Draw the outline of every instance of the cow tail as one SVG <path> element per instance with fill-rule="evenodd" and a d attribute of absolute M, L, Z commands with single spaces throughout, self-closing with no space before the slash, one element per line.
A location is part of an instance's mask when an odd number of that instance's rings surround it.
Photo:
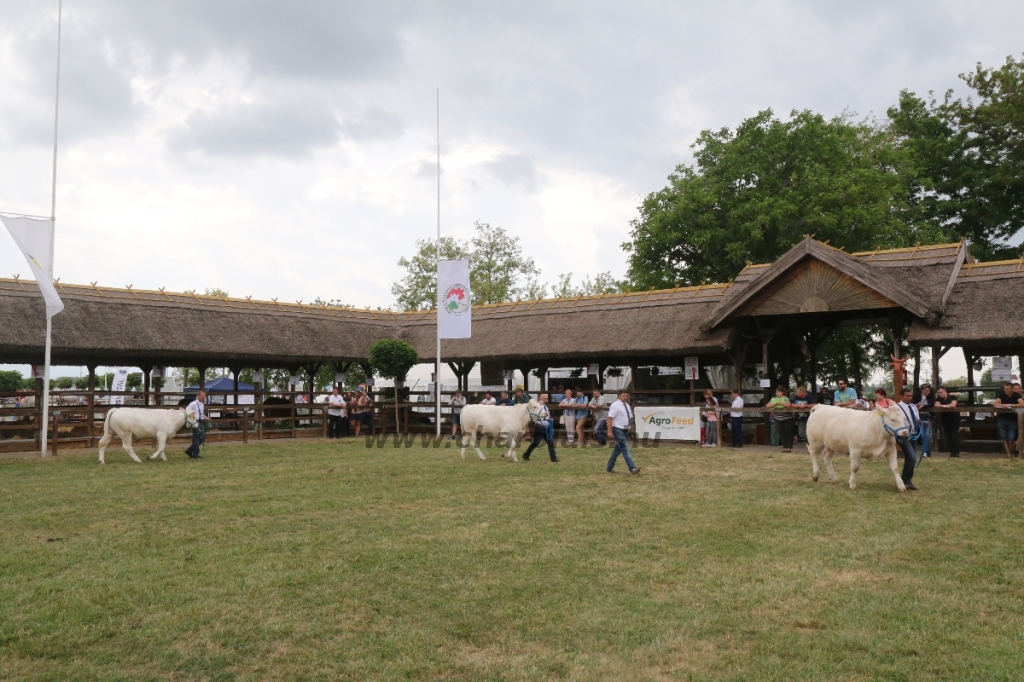
<path fill-rule="evenodd" d="M 116 411 L 117 408 L 112 408 L 107 411 L 104 422 L 103 438 L 107 440 L 110 430 L 109 423 L 112 413 Z"/>

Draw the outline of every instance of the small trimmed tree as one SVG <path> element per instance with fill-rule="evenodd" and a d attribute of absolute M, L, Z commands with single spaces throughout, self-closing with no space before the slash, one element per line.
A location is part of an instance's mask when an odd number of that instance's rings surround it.
<path fill-rule="evenodd" d="M 370 363 L 376 373 L 383 378 L 395 380 L 396 414 L 396 434 L 398 431 L 400 422 L 399 417 L 399 410 L 398 381 L 404 381 L 408 373 L 419 361 L 418 353 L 409 343 L 398 339 L 381 339 L 372 345 L 370 349 Z"/>

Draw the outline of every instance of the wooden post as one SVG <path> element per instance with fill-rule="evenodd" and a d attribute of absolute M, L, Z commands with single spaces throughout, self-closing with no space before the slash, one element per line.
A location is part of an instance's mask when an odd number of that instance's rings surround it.
<path fill-rule="evenodd" d="M 244 407 L 241 411 L 242 421 L 242 425 L 243 445 L 248 445 L 248 416 L 247 411 Z"/>
<path fill-rule="evenodd" d="M 153 377 L 154 404 L 159 407 L 163 406 L 162 386 L 163 376 L 166 372 L 166 367 L 160 367 L 160 376 L 156 377 Z"/>
<path fill-rule="evenodd" d="M 327 438 L 328 428 L 328 423 L 327 412 L 326 408 L 321 410 L 322 426 L 322 438 L 325 439 Z"/>
<path fill-rule="evenodd" d="M 35 408 L 36 415 L 33 422 L 37 425 L 35 437 L 35 449 L 41 449 L 41 429 L 47 429 L 48 425 L 42 423 L 42 408 L 43 378 L 35 378 Z M 41 454 L 45 457 L 46 453 Z"/>
<path fill-rule="evenodd" d="M 297 396 L 293 395 L 292 397 L 291 410 L 291 438 L 297 438 L 297 406 L 294 401 Z"/>
<path fill-rule="evenodd" d="M 55 411 L 53 415 L 52 436 L 51 440 L 52 446 L 52 452 L 53 456 L 58 456 L 58 444 L 59 422 L 59 412 Z"/>
<path fill-rule="evenodd" d="M 205 391 L 206 385 L 205 373 L 207 369 L 206 367 L 197 367 L 199 374 L 198 386 L 200 391 Z"/>
<path fill-rule="evenodd" d="M 931 346 L 931 356 L 932 374 L 933 390 L 937 390 L 940 385 L 941 387 L 941 381 L 939 369 L 939 362 L 941 357 L 940 348 L 937 346 Z"/>
<path fill-rule="evenodd" d="M 967 383 L 969 388 L 974 386 L 974 370 L 973 365 L 975 356 L 966 349 L 962 349 L 966 363 Z M 968 396 L 969 404 L 975 404 L 975 392 L 969 391 Z"/>
<path fill-rule="evenodd" d="M 97 366 L 91 365 L 87 367 L 89 372 L 87 388 L 88 392 L 87 401 L 87 420 L 86 428 L 88 440 L 88 447 L 91 448 L 95 445 L 94 441 L 95 401 L 96 377 L 95 371 Z"/>
<path fill-rule="evenodd" d="M 915 365 L 913 379 L 913 383 L 915 390 L 919 390 L 921 385 L 921 346 L 914 347 L 914 357 Z"/>

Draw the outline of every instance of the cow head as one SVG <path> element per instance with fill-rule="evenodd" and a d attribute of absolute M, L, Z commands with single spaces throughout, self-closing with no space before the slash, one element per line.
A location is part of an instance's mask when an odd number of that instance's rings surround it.
<path fill-rule="evenodd" d="M 903 412 L 895 401 L 889 401 L 887 408 L 876 407 L 876 411 L 882 419 L 885 430 L 890 434 L 894 436 L 905 436 L 909 434 L 909 431 L 905 424 Z"/>

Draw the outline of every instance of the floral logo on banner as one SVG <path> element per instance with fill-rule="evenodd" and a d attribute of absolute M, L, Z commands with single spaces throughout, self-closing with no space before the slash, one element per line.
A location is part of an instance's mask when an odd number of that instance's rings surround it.
<path fill-rule="evenodd" d="M 445 293 L 442 299 L 442 304 L 444 308 L 449 314 L 460 315 L 470 310 L 470 294 L 468 289 L 464 285 L 457 284 L 450 287 Z"/>

